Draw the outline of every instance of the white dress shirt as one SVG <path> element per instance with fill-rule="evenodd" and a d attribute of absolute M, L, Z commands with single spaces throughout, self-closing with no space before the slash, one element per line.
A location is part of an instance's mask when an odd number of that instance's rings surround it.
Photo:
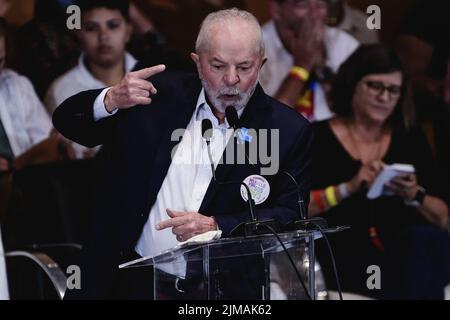
<path fill-rule="evenodd" d="M 271 20 L 263 26 L 263 36 L 266 48 L 266 55 L 268 59 L 261 71 L 260 76 L 260 82 L 266 93 L 271 96 L 275 96 L 294 63 L 293 57 L 285 48 L 278 34 L 274 21 Z M 342 30 L 335 28 L 326 27 L 324 41 L 327 52 L 327 58 L 326 65 L 331 68 L 334 73 L 336 73 L 340 65 L 355 51 L 359 44 L 354 38 Z M 319 121 L 331 118 L 333 115 L 329 108 L 325 93 L 322 87 L 318 84 L 314 97 L 314 120 Z"/>
<path fill-rule="evenodd" d="M 170 228 L 158 231 L 154 228 L 159 222 L 170 219 L 165 209 L 171 209 L 178 211 L 198 212 L 212 178 L 212 174 L 206 144 L 201 134 L 201 124 L 203 119 L 210 119 L 213 125 L 213 137 L 210 143 L 211 151 L 214 167 L 217 167 L 233 131 L 226 120 L 221 125 L 214 115 L 206 100 L 204 90 L 202 90 L 197 101 L 196 108 L 177 148 L 166 176 L 157 195 L 156 201 L 150 211 L 149 217 L 135 248 L 136 252 L 143 257 L 153 257 L 177 245 L 178 241 Z M 94 105 L 94 118 L 98 120 L 109 115 L 104 109 L 103 98 L 108 89 L 104 89 L 98 97 Z M 181 277 L 185 277 L 185 261 L 180 262 L 166 267 L 164 271 Z M 239 118 L 244 109 L 238 111 Z"/>
<path fill-rule="evenodd" d="M 28 150 L 35 145 L 49 137 L 52 126 L 51 121 L 43 105 L 39 99 L 30 81 L 26 78 L 9 69 L 5 69 L 0 72 L 0 117 L 9 141 L 12 150 L 15 158 Z"/>

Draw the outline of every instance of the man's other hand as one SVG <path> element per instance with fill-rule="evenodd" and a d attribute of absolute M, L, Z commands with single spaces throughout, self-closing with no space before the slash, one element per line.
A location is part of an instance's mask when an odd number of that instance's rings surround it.
<path fill-rule="evenodd" d="M 162 230 L 168 228 L 172 228 L 172 233 L 175 234 L 178 241 L 181 242 L 185 241 L 199 234 L 205 233 L 205 232 L 217 230 L 217 225 L 214 218 L 205 216 L 199 213 L 195 212 L 186 212 L 178 211 L 167 209 L 167 213 L 171 219 L 163 221 L 156 225 L 156 230 Z"/>

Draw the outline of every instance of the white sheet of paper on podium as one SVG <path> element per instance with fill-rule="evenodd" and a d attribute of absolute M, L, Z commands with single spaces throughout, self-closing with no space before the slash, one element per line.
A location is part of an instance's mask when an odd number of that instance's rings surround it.
<path fill-rule="evenodd" d="M 391 192 L 385 188 L 385 184 L 397 176 L 401 174 L 410 173 L 414 173 L 415 169 L 413 165 L 407 164 L 393 164 L 391 165 L 385 165 L 382 172 L 377 177 L 369 190 L 367 194 L 367 199 L 375 199 L 383 195 L 392 195 L 392 192 Z"/>

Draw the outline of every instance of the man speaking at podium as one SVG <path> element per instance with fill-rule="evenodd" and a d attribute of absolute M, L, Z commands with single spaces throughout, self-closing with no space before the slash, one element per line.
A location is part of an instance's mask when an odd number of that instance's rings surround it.
<path fill-rule="evenodd" d="M 106 161 L 103 166 L 105 180 L 97 198 L 89 235 L 83 249 L 81 267 L 81 290 L 69 290 L 69 297 L 88 299 L 123 298 L 140 298 L 139 289 L 130 279 L 122 283 L 118 265 L 132 258 L 152 256 L 204 232 L 220 229 L 225 238 L 235 226 L 249 220 L 249 209 L 241 194 L 239 183 L 220 184 L 216 181 L 244 181 L 255 174 L 268 183 L 261 192 L 266 196 L 255 204 L 258 219 L 277 219 L 281 224 L 297 219 L 297 191 L 295 185 L 278 172 L 288 172 L 298 181 L 302 195 L 309 195 L 312 130 L 308 122 L 296 112 L 266 95 L 258 83 L 259 72 L 265 61 L 264 48 L 260 26 L 254 16 L 245 11 L 231 9 L 211 13 L 203 22 L 192 58 L 198 68 L 198 75 L 170 73 L 161 65 L 129 73 L 116 85 L 110 88 L 83 92 L 70 98 L 58 107 L 53 116 L 54 126 L 66 137 L 88 147 L 105 144 Z M 264 175 L 263 164 L 258 157 L 254 163 L 219 163 L 229 145 L 256 143 L 260 130 L 270 133 L 278 131 L 277 140 L 258 147 L 272 150 L 271 158 L 280 165 L 275 172 Z M 254 129 L 257 134 L 236 142 L 225 115 L 227 106 L 233 106 L 237 112 L 240 128 Z M 214 135 L 210 145 L 217 180 L 214 181 L 210 163 L 198 160 L 206 154 L 206 144 L 202 136 L 201 125 L 203 118 L 212 121 Z M 186 130 L 181 140 L 173 138 L 180 129 Z M 140 283 L 151 283 L 151 279 L 139 279 Z M 174 161 L 188 158 L 193 161 Z"/>

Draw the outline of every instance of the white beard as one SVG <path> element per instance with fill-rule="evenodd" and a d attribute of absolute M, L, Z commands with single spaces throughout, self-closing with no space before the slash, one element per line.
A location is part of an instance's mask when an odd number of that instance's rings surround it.
<path fill-rule="evenodd" d="M 241 92 L 238 88 L 234 87 L 227 87 L 217 90 L 212 90 L 210 86 L 207 81 L 201 79 L 201 81 L 207 97 L 212 105 L 211 107 L 215 108 L 219 112 L 224 114 L 227 107 L 232 106 L 238 111 L 242 109 L 246 106 L 253 94 L 255 90 L 257 85 L 257 80 L 255 83 L 247 92 Z M 236 95 L 236 99 L 232 102 L 221 100 L 220 97 L 222 95 Z"/>

